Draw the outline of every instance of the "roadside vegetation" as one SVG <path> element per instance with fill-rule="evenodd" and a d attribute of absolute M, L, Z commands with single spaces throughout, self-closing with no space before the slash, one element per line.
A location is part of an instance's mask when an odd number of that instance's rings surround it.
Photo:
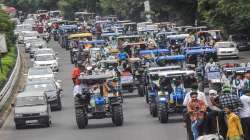
<path fill-rule="evenodd" d="M 9 19 L 8 15 L 4 13 L 4 12 L 0 10 L 0 34 L 5 34 L 8 51 L 9 52 L 5 54 L 1 54 L 1 60 L 2 66 L 0 70 L 0 90 L 3 88 L 9 77 L 15 65 L 17 54 L 17 52 L 15 46 L 15 40 L 13 32 L 14 28 L 14 27 L 10 20 Z"/>

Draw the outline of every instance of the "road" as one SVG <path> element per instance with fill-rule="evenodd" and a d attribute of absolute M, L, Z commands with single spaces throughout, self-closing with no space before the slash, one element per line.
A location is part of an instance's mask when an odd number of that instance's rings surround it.
<path fill-rule="evenodd" d="M 152 118 L 149 113 L 148 106 L 146 103 L 144 98 L 134 96 L 130 96 L 130 98 L 125 98 L 124 105 L 123 104 L 124 112 L 124 125 L 120 127 L 115 127 L 112 123 L 111 119 L 95 120 L 89 120 L 89 126 L 85 129 L 79 130 L 76 125 L 74 112 L 72 91 L 73 87 L 72 88 L 71 73 L 72 65 L 69 60 L 69 52 L 65 51 L 66 50 L 60 48 L 56 42 L 50 42 L 50 46 L 59 54 L 60 71 L 57 75 L 58 79 L 62 80 L 63 92 L 62 102 L 63 106 L 62 111 L 52 112 L 52 127 L 48 128 L 33 127 L 31 128 L 16 130 L 14 125 L 13 118 L 13 113 L 9 116 L 4 126 L 0 131 L 0 136 L 1 140 L 59 140 L 78 140 L 82 139 L 87 140 L 101 140 L 99 139 L 108 140 L 160 140 L 186 140 L 186 133 L 180 116 L 170 117 L 169 123 L 165 124 L 160 124 L 157 118 Z"/>

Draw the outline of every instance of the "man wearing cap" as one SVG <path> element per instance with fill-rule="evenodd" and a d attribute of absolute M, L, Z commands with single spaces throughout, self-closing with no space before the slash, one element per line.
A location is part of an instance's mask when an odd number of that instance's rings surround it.
<path fill-rule="evenodd" d="M 244 140 L 250 140 L 250 89 L 247 89 L 243 92 L 245 92 L 245 95 L 242 95 L 240 98 L 241 101 L 243 105 L 242 109 L 240 111 L 240 116 L 243 129 L 245 135 L 244 138 L 245 136 Z"/>
<path fill-rule="evenodd" d="M 243 105 L 240 99 L 236 94 L 232 94 L 231 91 L 230 87 L 226 85 L 224 86 L 223 87 L 221 96 L 217 97 L 219 98 L 219 104 L 221 109 L 223 109 L 228 106 L 232 106 L 233 112 L 235 112 L 238 116 L 240 111 L 240 110 L 243 106 Z"/>
<path fill-rule="evenodd" d="M 205 123 L 205 130 L 206 134 L 210 134 L 215 133 L 216 127 L 217 127 L 214 122 L 216 119 L 217 116 L 218 118 L 220 134 L 224 136 L 226 136 L 227 128 L 223 126 L 226 126 L 224 119 L 224 111 L 217 107 L 219 107 L 218 94 L 216 90 L 209 90 L 209 99 L 211 100 L 208 100 L 209 107 Z"/>

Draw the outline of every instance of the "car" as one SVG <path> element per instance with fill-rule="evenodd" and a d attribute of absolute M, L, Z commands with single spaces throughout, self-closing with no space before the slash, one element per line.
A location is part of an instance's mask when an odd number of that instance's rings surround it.
<path fill-rule="evenodd" d="M 49 79 L 54 79 L 55 77 L 53 71 L 52 72 L 51 68 L 47 67 L 31 67 L 30 69 L 29 67 L 28 74 L 24 74 L 27 75 L 27 79 L 29 80 L 36 79 L 42 79 L 40 78 Z"/>
<path fill-rule="evenodd" d="M 229 36 L 229 40 L 235 42 L 237 45 L 237 47 L 240 51 L 245 50 L 249 50 L 250 48 L 250 39 L 247 35 L 243 34 L 234 34 Z"/>
<path fill-rule="evenodd" d="M 25 91 L 31 91 L 42 90 L 46 93 L 48 100 L 49 105 L 50 103 L 51 110 L 60 110 L 62 109 L 61 96 L 61 89 L 60 89 L 55 81 L 56 80 L 48 79 L 37 79 L 35 80 L 31 80 L 27 81 L 27 83 L 25 87 Z"/>
<path fill-rule="evenodd" d="M 51 68 L 53 72 L 57 72 L 59 71 L 59 67 L 57 59 L 55 55 L 51 54 L 40 54 L 35 56 L 33 62 L 34 60 L 33 66 L 36 67 L 49 67 Z"/>
<path fill-rule="evenodd" d="M 34 55 L 35 56 L 41 54 L 48 54 L 57 55 L 57 52 L 56 54 L 52 48 L 43 48 L 41 49 L 37 49 Z"/>
<path fill-rule="evenodd" d="M 217 51 L 217 57 L 218 59 L 223 58 L 239 58 L 238 53 L 239 55 L 239 49 L 238 51 L 237 46 L 234 42 L 228 41 L 224 41 L 226 42 L 216 42 L 215 47 Z"/>
<path fill-rule="evenodd" d="M 17 25 L 14 31 L 14 33 L 17 37 L 22 31 L 32 31 L 32 25 L 28 24 L 20 24 L 18 25 Z"/>
<path fill-rule="evenodd" d="M 31 38 L 37 37 L 38 38 L 39 37 L 39 33 L 36 31 L 21 31 L 21 32 L 18 37 L 18 43 L 20 44 L 24 44 L 25 42 L 25 40 L 27 40 Z"/>
<path fill-rule="evenodd" d="M 29 51 L 30 55 L 30 58 L 33 58 L 35 53 L 38 49 L 47 48 L 47 43 L 43 40 L 37 40 L 37 42 L 32 43 L 30 46 L 30 53 Z"/>
<path fill-rule="evenodd" d="M 37 48 L 36 46 L 40 46 L 39 45 L 44 48 L 48 47 L 47 46 L 47 43 L 43 40 L 41 38 L 33 37 L 29 37 L 31 38 L 26 38 L 28 39 L 24 41 L 25 52 L 28 53 L 29 53 L 32 47 Z"/>
<path fill-rule="evenodd" d="M 14 120 L 16 128 L 17 129 L 19 129 L 27 125 L 32 125 L 37 124 L 44 125 L 47 127 L 49 127 L 51 123 L 51 112 L 50 107 L 47 101 L 47 97 L 45 93 L 43 91 L 39 91 L 35 90 L 37 91 L 25 91 L 23 92 L 18 94 L 16 98 L 16 102 L 11 106 L 14 108 Z"/>

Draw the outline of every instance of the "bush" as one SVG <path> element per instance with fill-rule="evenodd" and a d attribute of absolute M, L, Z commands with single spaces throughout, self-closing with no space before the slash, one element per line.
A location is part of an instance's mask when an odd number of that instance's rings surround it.
<path fill-rule="evenodd" d="M 0 91 L 3 88 L 8 79 L 8 78 L 10 75 L 15 65 L 16 59 L 16 48 L 12 47 L 11 48 L 10 46 L 9 51 L 7 54 L 3 55 L 2 59 L 1 57 L 2 67 L 2 71 L 0 71 Z"/>
<path fill-rule="evenodd" d="M 13 29 L 14 31 L 14 26 L 9 19 L 8 15 L 1 10 L 0 11 L 0 33 L 6 35 L 6 39 L 8 51 L 8 53 L 4 54 L 3 53 L 1 57 L 2 67 L 2 72 L 0 68 L 0 89 L 1 91 L 7 81 L 15 65 L 17 53 L 16 52 L 15 42 L 14 38 Z"/>

